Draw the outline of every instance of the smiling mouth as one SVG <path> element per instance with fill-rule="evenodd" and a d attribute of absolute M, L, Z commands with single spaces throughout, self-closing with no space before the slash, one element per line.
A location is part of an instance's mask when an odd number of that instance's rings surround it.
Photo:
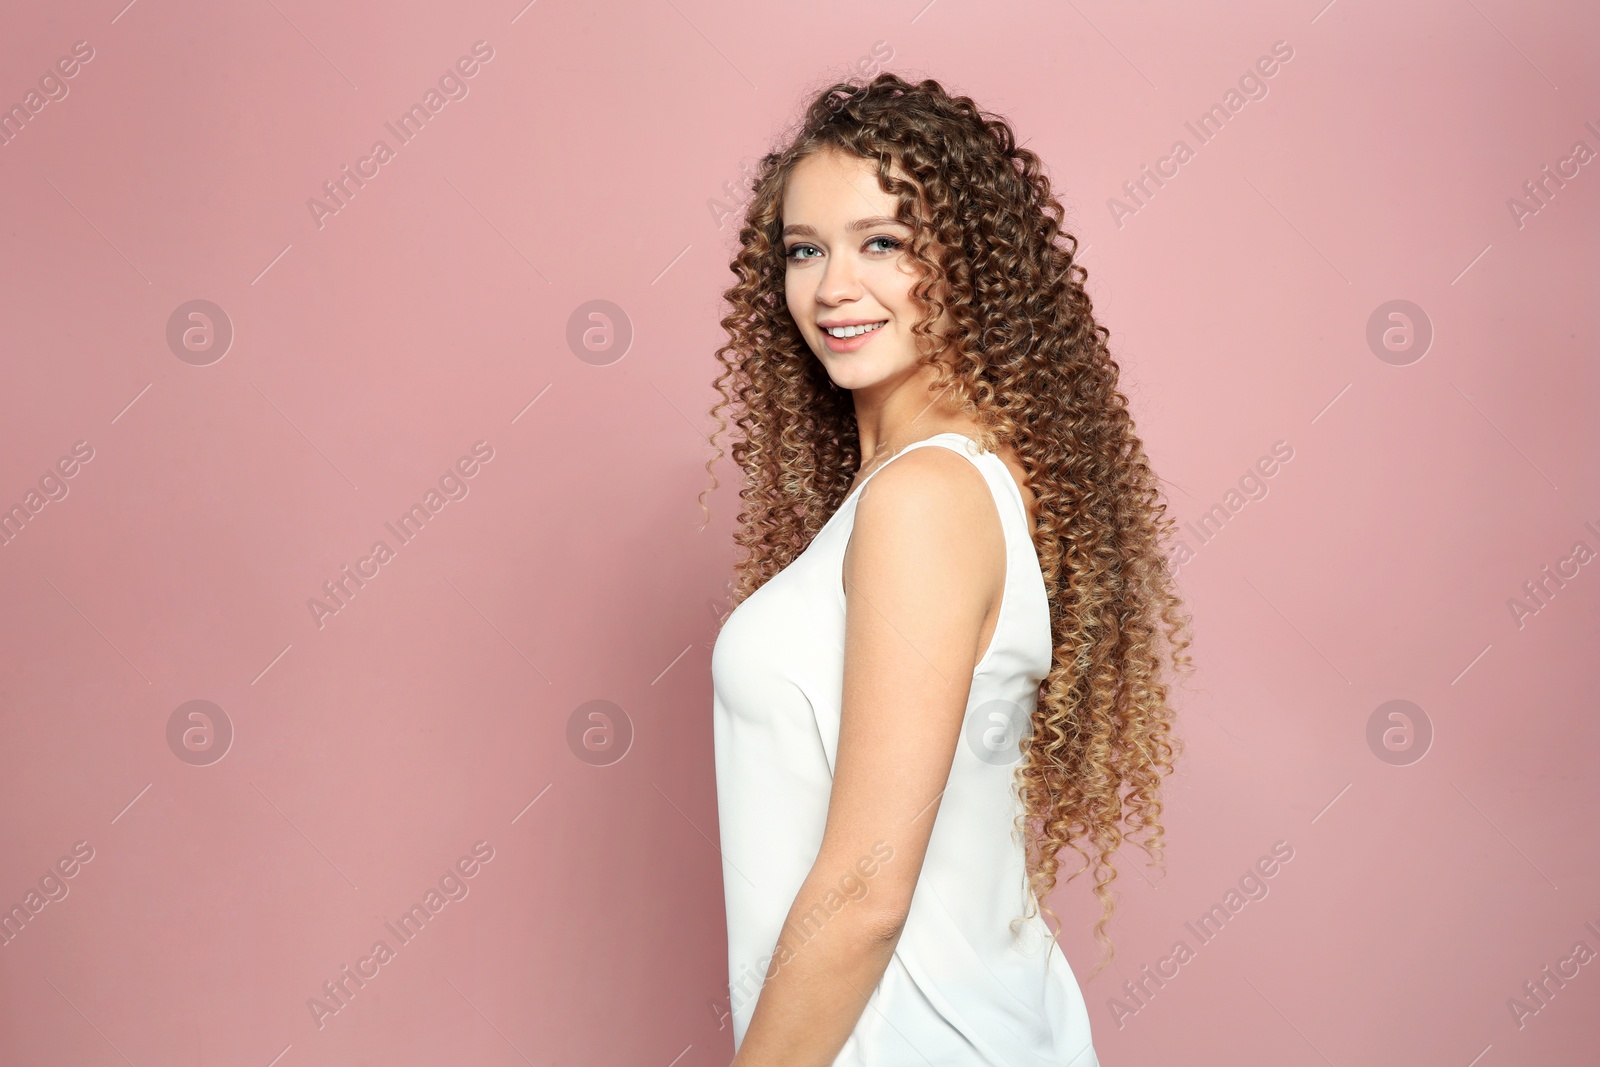
<path fill-rule="evenodd" d="M 877 330 L 886 324 L 887 319 L 877 323 L 859 326 L 824 328 L 826 334 L 837 339 L 846 339 Z"/>

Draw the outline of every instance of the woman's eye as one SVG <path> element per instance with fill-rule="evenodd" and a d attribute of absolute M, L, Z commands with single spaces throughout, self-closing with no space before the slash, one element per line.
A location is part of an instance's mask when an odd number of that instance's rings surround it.
<path fill-rule="evenodd" d="M 896 238 L 885 236 L 880 236 L 869 239 L 865 246 L 870 250 L 880 252 L 893 252 L 903 247 L 903 242 Z M 785 254 L 785 258 L 791 260 L 802 260 L 816 258 L 821 254 L 814 246 L 799 244 L 788 249 Z"/>

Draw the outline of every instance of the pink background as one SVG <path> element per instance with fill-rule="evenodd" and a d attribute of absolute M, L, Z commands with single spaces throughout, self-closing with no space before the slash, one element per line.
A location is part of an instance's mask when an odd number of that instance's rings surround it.
<path fill-rule="evenodd" d="M 1426 2 L 961 4 L 493 3 L 362 5 L 110 1 L 11 9 L 0 43 L 0 104 L 10 108 L 82 40 L 94 55 L 0 150 L 5 243 L 0 391 L 0 508 L 65 485 L 0 548 L 0 907 L 48 884 L 67 888 L 0 947 L 0 1062 L 31 1065 L 726 1064 L 732 1053 L 712 754 L 709 654 L 731 564 L 736 468 L 725 460 L 701 530 L 718 316 L 744 178 L 809 93 L 858 67 L 934 77 L 1010 118 L 1061 190 L 1149 452 L 1185 524 L 1220 504 L 1228 522 L 1181 569 L 1201 670 L 1177 697 L 1188 751 L 1170 793 L 1167 875 L 1124 863 L 1114 965 L 1084 987 L 1104 1064 L 1575 1064 L 1596 1062 L 1600 959 L 1550 981 L 1580 941 L 1600 953 L 1594 651 L 1600 623 L 1595 334 L 1600 161 L 1582 166 L 1540 206 L 1523 187 L 1600 137 L 1599 17 L 1591 5 Z M 449 903 L 319 1027 L 308 1005 L 478 843 L 493 852 Z M 494 53 L 409 144 L 385 130 L 479 40 Z M 1205 945 L 1187 930 L 1279 841 L 1294 857 Z M 1294 52 L 1208 144 L 1186 129 L 1281 40 Z M 493 451 L 413 542 L 387 529 L 480 442 Z M 234 334 L 227 352 L 169 345 L 168 321 L 193 299 L 220 306 Z M 382 137 L 395 155 L 320 227 L 306 203 Z M 382 538 L 395 555 L 320 626 L 307 604 Z M 1083 880 L 1052 898 L 1080 977 L 1094 965 Z M 1368 342 L 1368 321 L 1399 299 L 1433 339 L 1392 353 Z M 614 303 L 612 348 L 592 354 L 567 339 L 593 299 Z M 1369 744 L 1368 721 L 1391 699 L 1412 702 L 1410 745 Z M 1140 204 L 1122 190 L 1183 138 L 1195 155 Z M 169 743 L 169 721 L 189 700 L 213 701 L 218 733 Z M 1138 1000 L 1124 988 L 1182 940 L 1194 956 Z M 609 749 L 568 741 L 597 699 L 612 704 Z M 1267 479 L 1248 477 L 1279 441 L 1293 452 Z M 1565 565 L 1540 607 L 1523 584 Z M 79 841 L 93 858 L 46 878 Z M 79 441 L 93 457 L 47 477 Z"/>

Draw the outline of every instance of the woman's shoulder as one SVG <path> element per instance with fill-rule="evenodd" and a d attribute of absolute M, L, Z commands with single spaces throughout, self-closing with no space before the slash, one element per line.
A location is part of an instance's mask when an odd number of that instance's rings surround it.
<path fill-rule="evenodd" d="M 970 434 L 955 431 L 935 435 L 914 444 L 925 446 L 902 451 L 885 463 L 872 479 L 875 485 L 879 476 L 889 477 L 889 468 L 901 463 L 913 463 L 912 473 L 903 471 L 894 481 L 898 485 L 913 484 L 899 491 L 914 494 L 919 483 L 935 494 L 952 487 L 959 495 L 965 485 L 968 508 L 981 502 L 983 496 L 995 492 L 980 468 L 984 454 L 974 432 Z M 1027 471 L 1013 447 L 1002 443 L 992 454 L 1000 460 L 1023 502 L 1030 530 L 1037 526 L 1040 504 L 1029 483 Z M 863 502 L 871 486 L 867 485 L 861 491 Z M 962 472 L 963 467 L 971 467 L 977 475 Z M 960 457 L 950 456 L 951 452 L 960 453 Z"/>
<path fill-rule="evenodd" d="M 979 467 L 976 444 L 964 449 L 959 435 L 945 434 L 912 443 L 917 447 L 907 446 L 872 472 L 860 491 L 858 514 L 886 511 L 888 504 L 897 504 L 904 508 L 960 511 L 991 497 L 987 478 Z M 869 511 L 868 500 L 877 500 L 878 504 Z"/>
<path fill-rule="evenodd" d="M 853 521 L 852 554 L 860 547 L 860 562 L 868 566 L 912 565 L 925 573 L 929 581 L 958 580 L 952 571 L 978 576 L 985 583 L 1004 574 L 1005 538 L 990 483 L 972 455 L 960 455 L 958 449 L 933 445 L 904 452 L 882 466 L 862 488 Z"/>

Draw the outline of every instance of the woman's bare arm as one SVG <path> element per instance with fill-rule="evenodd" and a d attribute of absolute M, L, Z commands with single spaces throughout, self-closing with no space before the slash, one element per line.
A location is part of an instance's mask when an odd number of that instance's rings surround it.
<path fill-rule="evenodd" d="M 1005 538 L 987 481 L 968 460 L 939 447 L 924 447 L 893 460 L 862 490 L 844 563 L 847 615 L 841 726 L 828 814 L 820 851 L 790 910 L 735 1067 L 828 1067 L 848 1039 L 890 960 L 906 918 L 959 739 L 984 620 L 1004 589 Z"/>

